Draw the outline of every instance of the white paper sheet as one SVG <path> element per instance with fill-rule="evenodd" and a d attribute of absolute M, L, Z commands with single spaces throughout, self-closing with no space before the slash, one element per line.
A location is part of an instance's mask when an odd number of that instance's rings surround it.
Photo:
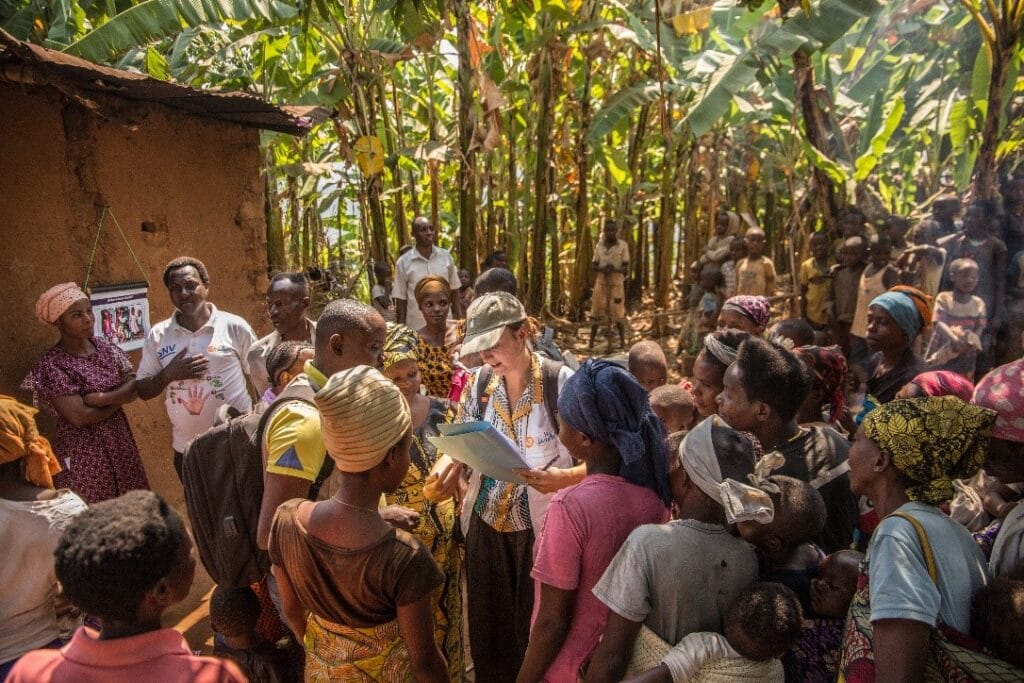
<path fill-rule="evenodd" d="M 428 439 L 436 446 L 439 451 L 493 479 L 521 484 L 525 484 L 524 480 L 513 472 L 514 468 L 531 468 L 524 460 L 517 445 L 495 429 L 491 423 L 484 421 L 457 424 L 444 424 L 437 426 L 442 436 L 429 436 Z"/>

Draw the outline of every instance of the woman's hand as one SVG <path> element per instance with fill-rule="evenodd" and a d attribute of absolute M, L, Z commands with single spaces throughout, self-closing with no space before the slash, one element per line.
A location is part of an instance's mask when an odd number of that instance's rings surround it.
<path fill-rule="evenodd" d="M 585 466 L 581 465 L 571 468 L 561 468 L 551 467 L 544 469 L 529 469 L 519 468 L 512 470 L 524 479 L 525 483 L 539 492 L 545 494 L 553 493 L 559 490 L 580 482 L 585 474 Z"/>
<path fill-rule="evenodd" d="M 437 464 L 427 478 L 423 490 L 424 498 L 433 503 L 438 503 L 450 499 L 459 492 L 464 479 L 465 466 L 444 456 L 447 460 L 447 466 L 441 460 L 437 463 L 443 467 L 439 470 Z"/>

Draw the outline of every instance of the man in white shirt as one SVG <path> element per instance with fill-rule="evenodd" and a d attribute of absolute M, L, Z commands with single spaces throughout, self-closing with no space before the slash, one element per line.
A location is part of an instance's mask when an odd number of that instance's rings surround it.
<path fill-rule="evenodd" d="M 175 309 L 171 317 L 153 326 L 146 338 L 137 377 L 137 391 L 140 398 L 148 400 L 163 392 L 168 416 L 171 420 L 175 469 L 181 479 L 183 453 L 189 441 L 212 426 L 220 405 L 228 404 L 239 411 L 249 410 L 252 404 L 246 385 L 245 375 L 249 373 L 248 354 L 256 339 L 250 325 L 239 316 L 220 311 L 208 301 L 209 273 L 203 263 L 191 257 L 180 257 L 170 262 L 164 270 L 163 280 Z"/>
<path fill-rule="evenodd" d="M 263 395 L 272 383 L 266 368 L 267 359 L 276 345 L 284 341 L 293 341 L 306 342 L 312 345 L 314 340 L 316 324 L 305 316 L 310 302 L 308 282 L 302 272 L 284 272 L 276 275 L 270 281 L 266 300 L 268 313 L 275 330 L 271 333 L 259 339 L 251 348 L 248 355 L 249 373 L 258 396 Z"/>
<path fill-rule="evenodd" d="M 445 278 L 453 292 L 461 287 L 457 269 L 450 254 L 447 250 L 435 246 L 436 230 L 426 217 L 420 216 L 413 219 L 412 230 L 416 246 L 401 256 L 396 263 L 396 269 L 392 292 L 396 305 L 396 318 L 398 323 L 406 325 L 416 331 L 425 326 L 425 321 L 413 296 L 415 288 L 420 279 L 429 275 L 436 275 Z M 462 314 L 459 296 L 451 296 L 451 315 L 456 318 L 460 318 Z"/>

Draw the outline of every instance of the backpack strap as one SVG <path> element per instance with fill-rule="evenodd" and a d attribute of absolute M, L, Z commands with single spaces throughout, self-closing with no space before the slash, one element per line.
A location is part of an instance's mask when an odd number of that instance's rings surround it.
<path fill-rule="evenodd" d="M 478 373 L 476 386 L 477 408 L 480 419 L 483 419 L 486 407 L 490 399 L 487 389 L 493 375 L 493 368 L 485 362 L 481 367 Z"/>
<path fill-rule="evenodd" d="M 928 572 L 933 582 L 937 584 L 938 576 L 934 553 L 926 532 L 922 524 L 915 517 L 903 512 L 893 512 L 890 516 L 899 517 L 907 521 L 913 526 L 923 553 Z"/>
<path fill-rule="evenodd" d="M 559 429 L 557 418 L 558 410 L 557 404 L 559 387 L 558 380 L 560 372 L 565 363 L 559 361 L 555 361 L 542 357 L 541 364 L 542 382 L 543 402 L 548 414 L 549 419 L 556 434 L 558 433 Z"/>

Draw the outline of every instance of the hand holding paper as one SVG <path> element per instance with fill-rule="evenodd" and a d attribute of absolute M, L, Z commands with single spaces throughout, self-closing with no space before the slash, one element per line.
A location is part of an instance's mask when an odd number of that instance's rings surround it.
<path fill-rule="evenodd" d="M 524 461 L 516 444 L 495 429 L 491 423 L 481 421 L 447 425 L 439 425 L 440 436 L 429 436 L 428 439 L 442 452 L 493 479 L 521 484 L 528 483 L 514 469 L 530 469 L 529 465 Z"/>

